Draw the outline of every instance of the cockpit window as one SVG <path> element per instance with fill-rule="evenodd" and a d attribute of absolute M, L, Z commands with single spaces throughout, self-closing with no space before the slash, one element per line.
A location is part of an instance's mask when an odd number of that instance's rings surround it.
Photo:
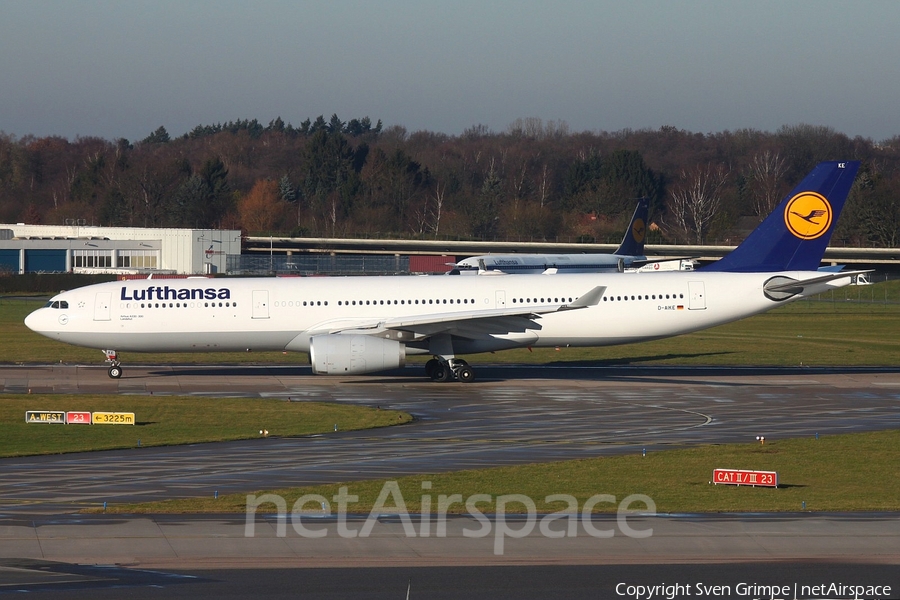
<path fill-rule="evenodd" d="M 50 300 L 45 307 L 56 309 L 68 309 L 69 307 L 67 301 L 54 301 Z"/>

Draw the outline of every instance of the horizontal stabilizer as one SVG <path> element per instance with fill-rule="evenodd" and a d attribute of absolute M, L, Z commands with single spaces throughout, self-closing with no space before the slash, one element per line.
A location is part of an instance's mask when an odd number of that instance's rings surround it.
<path fill-rule="evenodd" d="M 872 272 L 872 270 L 862 270 L 858 271 L 836 272 L 808 279 L 798 280 L 785 277 L 775 277 L 768 281 L 764 286 L 764 292 L 774 299 L 781 300 L 791 296 L 805 293 L 808 288 L 828 282 L 852 277 L 858 275 Z"/>
<path fill-rule="evenodd" d="M 660 263 L 666 263 L 678 261 L 679 262 L 683 261 L 696 260 L 696 256 L 691 257 L 672 257 L 648 259 L 637 259 L 629 262 L 629 266 L 633 268 L 638 268 L 649 264 Z"/>

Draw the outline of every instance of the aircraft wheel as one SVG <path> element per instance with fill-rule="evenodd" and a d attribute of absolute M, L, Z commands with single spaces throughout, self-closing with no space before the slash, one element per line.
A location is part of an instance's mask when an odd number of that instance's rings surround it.
<path fill-rule="evenodd" d="M 439 363 L 435 369 L 431 377 L 434 381 L 439 382 L 445 382 L 449 380 L 452 374 L 452 372 L 449 366 Z"/>
<path fill-rule="evenodd" d="M 474 371 L 469 365 L 465 365 L 457 371 L 457 377 L 459 381 L 465 383 L 469 383 L 473 381 L 475 377 Z"/>
<path fill-rule="evenodd" d="M 425 364 L 425 370 L 426 376 L 433 379 L 435 373 L 437 369 L 440 365 L 440 361 L 436 359 L 429 359 Z"/>
<path fill-rule="evenodd" d="M 119 365 L 114 365 L 109 368 L 108 373 L 109 377 L 115 379 L 121 378 L 122 374 L 122 369 Z"/>

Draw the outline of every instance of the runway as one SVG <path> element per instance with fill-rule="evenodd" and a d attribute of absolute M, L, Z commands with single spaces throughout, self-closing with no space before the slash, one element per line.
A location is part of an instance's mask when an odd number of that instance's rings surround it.
<path fill-rule="evenodd" d="M 471 539 L 462 532 L 473 520 L 462 517 L 451 519 L 446 537 L 410 537 L 397 517 L 379 516 L 369 537 L 348 539 L 336 534 L 334 520 L 316 523 L 327 535 L 309 540 L 290 529 L 279 537 L 276 518 L 256 516 L 254 535 L 247 537 L 245 516 L 160 516 L 74 515 L 78 509 L 108 502 L 152 500 L 406 475 L 666 449 L 694 444 L 747 442 L 762 434 L 769 440 L 900 427 L 900 368 L 785 369 L 481 366 L 475 384 L 433 384 L 412 367 L 384 376 L 320 378 L 301 367 L 204 366 L 179 367 L 127 365 L 122 380 L 110 380 L 101 366 L 0 366 L 0 393 L 90 393 L 270 397 L 292 402 L 316 400 L 406 410 L 417 418 L 412 424 L 380 430 L 190 446 L 0 460 L 0 559 L 132 565 L 122 577 L 141 589 L 160 584 L 176 596 L 247 594 L 257 579 L 242 569 L 267 569 L 267 584 L 292 581 L 290 568 L 305 567 L 310 577 L 309 597 L 394 597 L 407 580 L 419 580 L 432 597 L 454 597 L 447 581 L 469 582 L 466 597 L 536 597 L 528 593 L 551 588 L 556 597 L 612 597 L 615 584 L 628 578 L 653 583 L 680 576 L 733 583 L 753 577 L 766 580 L 774 573 L 812 573 L 821 578 L 852 578 L 899 586 L 894 565 L 900 564 L 900 515 L 667 515 L 636 521 L 637 527 L 654 529 L 652 537 L 637 540 L 619 533 L 606 540 L 584 534 L 551 540 L 537 527 L 523 538 L 507 539 L 503 554 L 492 552 L 497 538 Z M 155 585 L 131 573 L 133 568 L 160 569 Z M 0 563 L 0 594 L 10 573 L 36 573 Z M 104 584 L 79 582 L 65 589 L 87 589 L 85 597 L 101 592 Z M 535 568 L 544 569 L 547 586 L 529 583 Z M 29 591 L 64 589 L 22 576 L 32 582 Z M 611 564 L 627 564 L 632 571 L 609 569 Z M 485 582 L 507 581 L 504 588 Z"/>

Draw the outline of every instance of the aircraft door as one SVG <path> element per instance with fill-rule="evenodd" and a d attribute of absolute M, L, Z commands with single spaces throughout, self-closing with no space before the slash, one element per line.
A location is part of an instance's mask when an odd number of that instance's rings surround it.
<path fill-rule="evenodd" d="M 495 292 L 495 308 L 506 308 L 506 300 L 505 291 L 499 290 Z"/>
<path fill-rule="evenodd" d="M 688 306 L 689 310 L 706 310 L 705 287 L 703 281 L 688 281 L 689 293 L 689 304 Z"/>
<path fill-rule="evenodd" d="M 269 319 L 269 313 L 268 290 L 254 290 L 252 293 L 252 319 Z"/>
<path fill-rule="evenodd" d="M 111 293 L 107 292 L 103 292 L 95 294 L 94 313 L 94 321 L 110 321 L 111 319 L 110 313 L 111 297 Z"/>

